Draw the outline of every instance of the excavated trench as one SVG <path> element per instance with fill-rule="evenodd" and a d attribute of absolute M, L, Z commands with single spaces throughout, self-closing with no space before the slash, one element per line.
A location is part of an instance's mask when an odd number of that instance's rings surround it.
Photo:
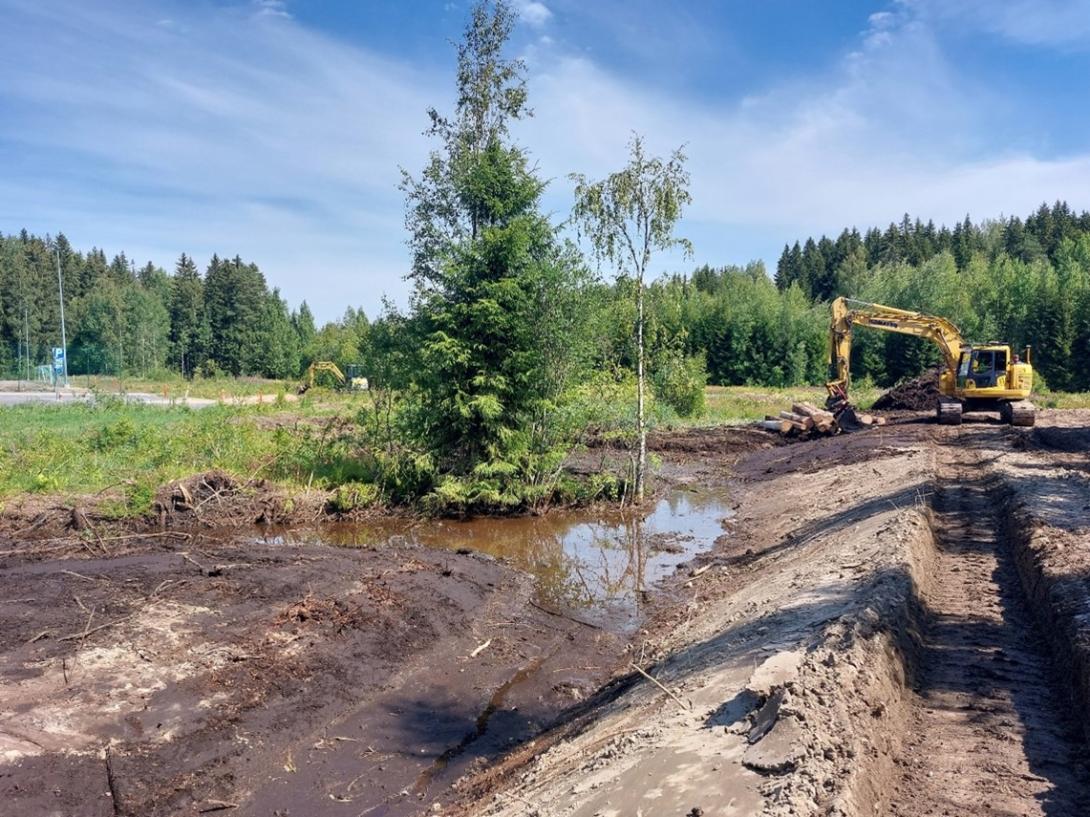
<path fill-rule="evenodd" d="M 1073 817 L 1090 814 L 1090 777 L 1087 773 L 1086 741 L 1080 716 L 1090 702 L 1076 700 L 1067 656 L 1055 653 L 1056 643 L 1043 628 L 1051 619 L 1039 608 L 1048 598 L 1028 596 L 1025 588 L 1040 586 L 1031 561 L 1018 557 L 1026 538 L 1017 535 L 1021 524 L 1002 485 L 989 479 L 980 455 L 953 445 L 941 449 L 931 516 L 934 549 L 922 562 L 915 601 L 899 654 L 906 684 L 899 701 L 891 701 L 891 710 L 900 714 L 886 726 L 900 731 L 898 750 L 873 772 L 886 780 L 871 804 L 871 813 L 899 817 L 1010 815 Z"/>

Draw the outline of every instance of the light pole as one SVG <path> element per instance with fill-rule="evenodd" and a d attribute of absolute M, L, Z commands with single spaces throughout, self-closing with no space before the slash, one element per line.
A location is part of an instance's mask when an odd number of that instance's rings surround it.
<path fill-rule="evenodd" d="M 61 325 L 62 343 L 64 386 L 68 389 L 67 345 L 66 340 L 66 332 L 64 308 L 63 281 L 59 250 L 55 250 L 55 254 L 57 267 Z"/>

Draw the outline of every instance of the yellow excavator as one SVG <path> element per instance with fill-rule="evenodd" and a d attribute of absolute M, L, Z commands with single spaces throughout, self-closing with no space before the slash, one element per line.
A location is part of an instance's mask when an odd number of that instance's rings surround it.
<path fill-rule="evenodd" d="M 939 375 L 937 417 L 941 424 L 961 424 L 963 412 L 985 411 L 998 413 L 1003 421 L 1016 426 L 1033 426 L 1036 407 L 1028 400 L 1033 384 L 1033 372 L 1028 345 L 1021 356 L 1012 353 L 1010 345 L 996 342 L 976 344 L 966 342 L 955 325 L 947 319 L 881 305 L 839 297 L 832 302 L 831 345 L 831 372 L 834 379 L 827 383 L 830 408 L 848 407 L 849 369 L 853 327 L 861 326 L 923 338 L 937 344 L 946 365 Z"/>
<path fill-rule="evenodd" d="M 314 361 L 307 369 L 304 375 L 304 379 L 298 390 L 298 394 L 304 394 L 315 385 L 316 375 L 326 373 L 332 377 L 338 388 L 347 389 L 353 391 L 365 391 L 370 387 L 367 378 L 360 375 L 360 367 L 352 365 L 347 366 L 347 375 L 333 361 Z"/>

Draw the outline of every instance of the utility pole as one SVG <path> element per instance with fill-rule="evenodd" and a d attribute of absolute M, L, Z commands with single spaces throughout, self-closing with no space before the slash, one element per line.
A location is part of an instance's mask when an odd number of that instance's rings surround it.
<path fill-rule="evenodd" d="M 29 322 L 28 313 L 28 308 L 24 295 L 24 325 L 25 337 L 24 350 L 26 357 L 26 373 L 28 384 L 31 380 L 30 344 Z"/>
<path fill-rule="evenodd" d="M 64 385 L 67 389 L 69 385 L 68 378 L 67 351 L 63 287 L 63 280 L 59 250 L 55 250 L 55 254 L 57 267 L 61 325 L 62 341 L 63 365 Z"/>

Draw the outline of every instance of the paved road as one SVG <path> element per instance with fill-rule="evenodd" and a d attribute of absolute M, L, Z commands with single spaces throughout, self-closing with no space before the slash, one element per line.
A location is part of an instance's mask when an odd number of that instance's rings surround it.
<path fill-rule="evenodd" d="M 83 391 L 61 390 L 59 394 L 51 391 L 47 392 L 24 391 L 20 392 L 0 392 L 0 406 L 9 406 L 30 403 L 44 403 L 48 404 L 88 402 L 94 399 L 89 392 Z M 172 403 L 171 399 L 150 393 L 130 392 L 123 395 L 127 401 L 155 405 L 168 406 L 174 404 L 183 404 L 193 408 L 201 408 L 216 404 L 216 400 L 205 398 L 189 398 L 185 401 L 177 400 Z"/>

